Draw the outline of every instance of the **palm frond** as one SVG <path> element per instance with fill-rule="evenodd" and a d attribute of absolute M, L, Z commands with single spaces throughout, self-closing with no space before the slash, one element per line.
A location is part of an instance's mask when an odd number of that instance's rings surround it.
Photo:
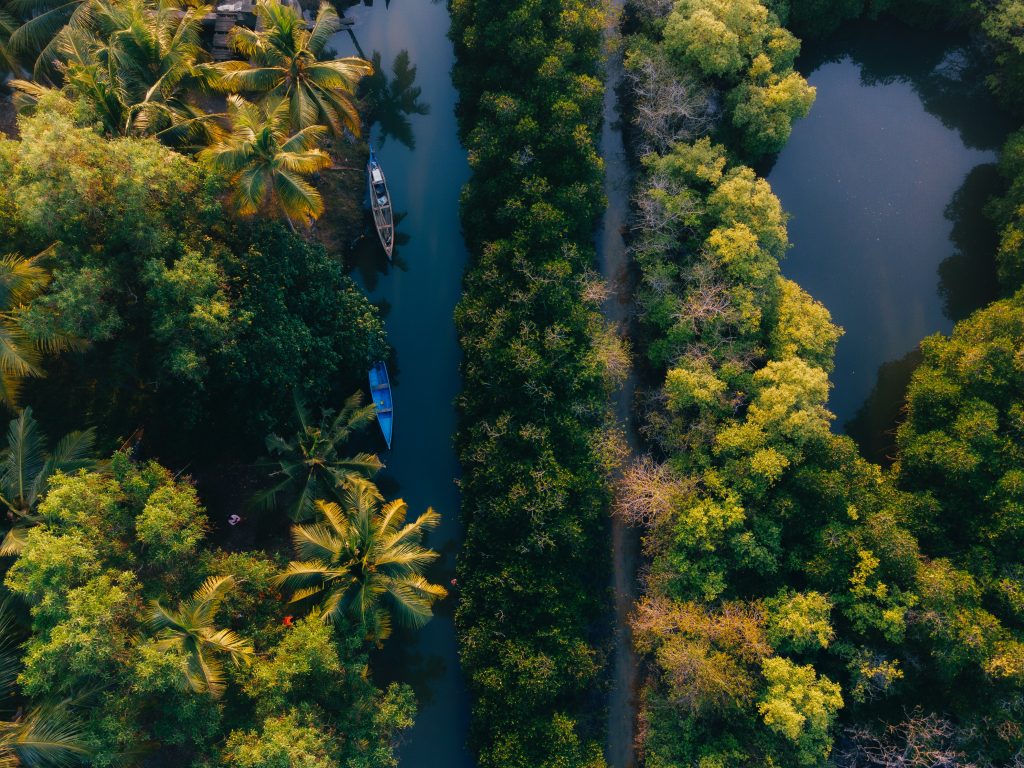
<path fill-rule="evenodd" d="M 186 667 L 186 678 L 194 691 L 198 693 L 207 693 L 215 699 L 222 696 L 226 688 L 224 670 L 223 666 L 213 655 L 207 656 L 200 648 L 189 654 Z"/>
<path fill-rule="evenodd" d="M 291 534 L 294 547 L 299 556 L 306 561 L 321 562 L 329 562 L 338 556 L 340 543 L 336 538 L 332 530 L 325 526 L 316 524 L 292 526 Z"/>
<path fill-rule="evenodd" d="M 310 52 L 315 56 L 319 56 L 326 46 L 331 36 L 341 29 L 341 22 L 337 12 L 332 5 L 323 1 L 320 5 L 306 45 Z"/>
<path fill-rule="evenodd" d="M 234 663 L 240 665 L 248 663 L 254 655 L 254 649 L 251 642 L 229 629 L 219 629 L 203 638 L 204 643 L 216 650 L 230 655 Z"/>
<path fill-rule="evenodd" d="M 8 530 L 0 544 L 0 557 L 14 557 L 20 555 L 27 543 L 27 536 L 30 529 L 28 525 L 15 524 Z"/>
<path fill-rule="evenodd" d="M 35 481 L 45 465 L 45 441 L 32 414 L 31 407 L 26 407 L 8 425 L 7 448 L 4 458 L 2 475 L 0 477 L 6 496 L 25 501 L 32 494 L 35 485 Z"/>
<path fill-rule="evenodd" d="M 153 601 L 150 606 L 150 614 L 148 618 L 148 622 L 150 626 L 154 631 L 159 632 L 167 631 L 178 634 L 188 634 L 189 628 L 181 615 L 177 612 L 167 608 L 158 601 Z"/>
<path fill-rule="evenodd" d="M 15 753 L 25 768 L 40 768 L 47 766 L 53 768 L 62 768 L 80 763 L 89 753 L 82 739 L 82 732 L 78 724 L 65 709 L 50 707 L 33 709 L 16 724 L 13 730 L 5 735 L 5 746 Z"/>
<path fill-rule="evenodd" d="M 440 517 L 431 509 L 414 521 L 403 526 L 408 507 L 400 500 L 385 503 L 378 489 L 368 480 L 357 478 L 347 483 L 341 496 L 341 503 L 318 501 L 316 510 L 323 522 L 292 527 L 292 536 L 297 556 L 276 579 L 277 584 L 293 589 L 292 602 L 320 597 L 324 620 L 339 621 L 347 614 L 363 628 L 367 637 L 380 642 L 391 632 L 391 618 L 385 607 L 385 602 L 401 623 L 417 627 L 430 618 L 433 604 L 448 594 L 442 586 L 431 584 L 421 573 L 439 554 L 420 545 L 425 531 L 437 525 Z"/>

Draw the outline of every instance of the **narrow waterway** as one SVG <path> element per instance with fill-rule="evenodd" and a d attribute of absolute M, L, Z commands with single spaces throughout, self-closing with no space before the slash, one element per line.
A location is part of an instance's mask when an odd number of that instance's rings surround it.
<path fill-rule="evenodd" d="M 623 232 L 629 217 L 631 184 L 628 159 L 620 126 L 617 93 L 623 78 L 622 51 L 618 49 L 618 20 L 623 4 L 622 0 L 611 0 L 615 12 L 609 22 L 606 37 L 611 52 L 606 67 L 603 125 L 600 147 L 605 166 L 605 191 L 607 206 L 597 241 L 597 250 L 601 272 L 611 292 L 602 308 L 605 318 L 618 329 L 620 336 L 628 337 L 633 314 L 632 283 Z M 611 768 L 633 768 L 635 764 L 634 733 L 638 679 L 638 667 L 628 620 L 636 599 L 639 552 L 639 532 L 617 517 L 612 518 L 612 584 L 615 619 L 611 666 L 611 686 L 609 690 L 606 759 Z M 631 453 L 636 454 L 639 443 L 634 427 L 633 404 L 636 385 L 636 375 L 630 375 L 616 393 L 613 403 L 617 424 L 624 434 Z"/>
<path fill-rule="evenodd" d="M 449 19 L 445 3 L 423 1 L 378 3 L 352 6 L 344 12 L 354 22 L 352 33 L 340 32 L 330 42 L 339 55 L 378 55 L 389 86 L 371 137 L 388 179 L 397 214 L 395 261 L 390 266 L 378 244 L 368 237 L 357 250 L 355 276 L 383 310 L 394 359 L 389 362 L 395 401 L 394 449 L 381 453 L 388 467 L 379 478 L 384 495 L 404 497 L 415 516 L 431 505 L 443 516 L 442 526 L 431 534 L 428 543 L 443 555 L 430 577 L 449 587 L 462 534 L 459 518 L 458 466 L 452 442 L 457 423 L 453 402 L 460 388 L 460 354 L 452 314 L 460 295 L 466 256 L 458 215 L 459 193 L 469 174 L 465 152 L 459 144 L 454 111 L 457 96 L 449 78 L 454 55 L 447 37 Z M 453 617 L 457 586 L 426 627 L 415 633 L 397 632 L 374 662 L 377 679 L 406 681 L 414 687 L 420 704 L 415 726 L 407 733 L 400 748 L 401 768 L 470 768 L 475 764 L 465 746 L 469 723 L 469 698 L 459 665 Z M 416 87 L 423 89 L 417 100 L 411 98 Z"/>
<path fill-rule="evenodd" d="M 982 213 L 987 200 L 999 187 L 994 163 L 1009 126 L 985 90 L 983 71 L 966 39 L 910 29 L 894 22 L 852 25 L 822 45 L 808 47 L 799 65 L 817 91 L 817 100 L 808 117 L 798 123 L 768 178 L 791 217 L 789 228 L 793 246 L 782 271 L 825 305 L 846 332 L 838 346 L 830 407 L 837 414 L 836 427 L 851 434 L 873 460 L 882 461 L 892 453 L 892 435 L 921 338 L 936 332 L 948 333 L 955 322 L 995 298 L 994 229 Z"/>

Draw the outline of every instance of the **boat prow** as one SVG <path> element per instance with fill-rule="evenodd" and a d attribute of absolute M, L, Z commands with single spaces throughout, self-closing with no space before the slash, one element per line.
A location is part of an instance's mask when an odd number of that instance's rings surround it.
<path fill-rule="evenodd" d="M 367 164 L 368 188 L 372 213 L 380 241 L 389 260 L 391 260 L 394 244 L 394 221 L 392 201 L 385 176 L 374 151 L 371 146 L 369 159 Z"/>
<path fill-rule="evenodd" d="M 377 419 L 388 447 L 390 450 L 392 439 L 394 414 L 392 392 L 387 368 L 383 360 L 374 363 L 369 372 L 369 378 L 370 390 L 374 405 Z"/>

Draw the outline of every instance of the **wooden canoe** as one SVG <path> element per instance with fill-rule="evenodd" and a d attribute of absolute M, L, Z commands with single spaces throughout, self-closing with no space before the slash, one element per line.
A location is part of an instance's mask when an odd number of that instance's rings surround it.
<path fill-rule="evenodd" d="M 382 245 L 389 260 L 392 258 L 394 242 L 394 221 L 392 203 L 385 176 L 373 149 L 371 147 L 369 160 L 367 164 L 368 188 L 375 226 Z"/>

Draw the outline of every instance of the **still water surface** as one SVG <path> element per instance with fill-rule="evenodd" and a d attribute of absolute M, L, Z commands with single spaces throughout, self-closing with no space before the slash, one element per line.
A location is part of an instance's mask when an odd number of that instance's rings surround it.
<path fill-rule="evenodd" d="M 791 249 L 782 272 L 826 305 L 845 333 L 838 346 L 830 407 L 837 414 L 836 425 L 859 441 L 870 459 L 881 460 L 891 453 L 891 434 L 921 338 L 936 332 L 948 333 L 955 322 L 995 298 L 994 231 L 982 212 L 987 199 L 997 190 L 996 153 L 1010 128 L 986 92 L 983 73 L 966 41 L 953 36 L 911 30 L 893 22 L 853 25 L 825 44 L 807 49 L 799 65 L 818 93 L 809 117 L 797 123 L 768 178 L 790 216 Z"/>
<path fill-rule="evenodd" d="M 442 559 L 430 575 L 433 580 L 449 586 L 462 533 L 459 521 L 458 468 L 452 440 L 457 425 L 453 402 L 460 388 L 459 352 L 452 314 L 459 298 L 466 255 L 457 214 L 460 189 L 469 176 L 465 152 L 459 144 L 454 113 L 456 94 L 451 84 L 452 47 L 446 36 L 450 23 L 445 4 L 419 0 L 395 0 L 388 5 L 379 0 L 371 6 L 357 5 L 344 11 L 354 21 L 353 36 L 344 31 L 333 37 L 332 46 L 341 56 L 361 54 L 381 61 L 387 87 L 371 136 L 395 202 L 398 223 L 394 264 L 389 266 L 373 233 L 357 248 L 355 276 L 383 311 L 394 359 L 389 362 L 395 402 L 394 450 L 381 453 L 388 467 L 378 478 L 384 495 L 404 497 L 415 516 L 431 505 L 443 516 L 443 524 L 429 536 L 429 546 L 442 551 Z M 421 703 L 417 719 L 399 750 L 402 768 L 470 768 L 474 764 L 465 747 L 469 718 L 469 699 L 459 666 L 452 614 L 455 597 L 448 597 L 426 628 L 414 633 L 397 632 L 373 663 L 379 681 L 399 680 L 412 684 Z"/>

